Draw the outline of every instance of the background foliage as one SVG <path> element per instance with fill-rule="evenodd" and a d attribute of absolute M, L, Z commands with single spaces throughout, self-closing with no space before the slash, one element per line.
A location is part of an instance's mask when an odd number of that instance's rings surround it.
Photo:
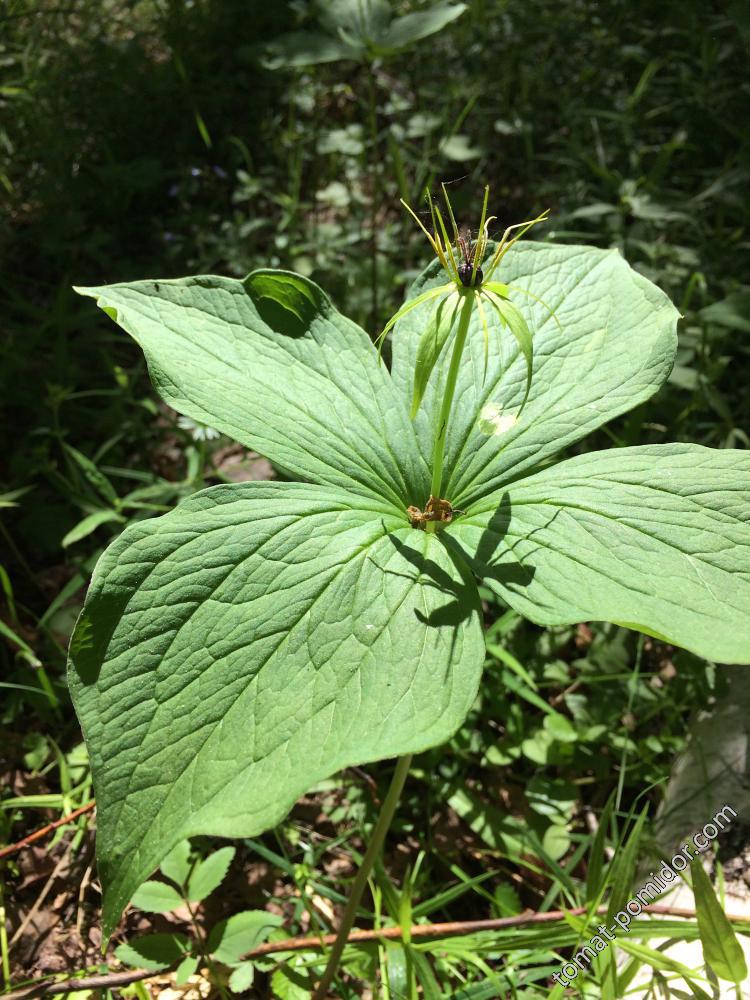
<path fill-rule="evenodd" d="M 667 291 L 683 313 L 678 361 L 668 385 L 656 398 L 596 435 L 582 447 L 688 440 L 720 447 L 747 447 L 748 399 L 750 131 L 748 125 L 750 18 L 743 3 L 507 0 L 474 0 L 438 33 L 410 44 L 403 34 L 324 63 L 287 33 L 334 37 L 351 4 L 263 3 L 252 0 L 7 0 L 0 10 L 0 302 L 2 311 L 0 455 L 0 653 L 3 676 L 0 835 L 11 840 L 91 798 L 88 770 L 63 679 L 64 649 L 96 557 L 126 522 L 161 512 L 205 484 L 269 474 L 260 462 L 156 402 L 139 350 L 69 286 L 209 271 L 240 276 L 256 266 L 286 266 L 311 276 L 375 336 L 425 261 L 424 244 L 397 203 L 444 179 L 465 218 L 474 219 L 485 182 L 502 226 L 551 208 L 544 239 L 619 247 L 628 261 Z M 722 692 L 722 671 L 688 655 L 607 625 L 538 630 L 486 596 L 490 657 L 481 699 L 450 746 L 423 756 L 411 778 L 386 868 L 377 878 L 384 919 L 460 919 L 575 903 L 585 896 L 596 818 L 613 795 L 616 805 L 604 841 L 614 843 L 632 806 L 656 808 L 674 755 L 684 744 L 689 713 Z M 238 848 L 231 891 L 203 915 L 206 924 L 251 905 L 285 915 L 285 934 L 329 924 L 389 770 L 386 763 L 367 776 L 353 772 L 320 788 L 273 834 Z M 574 936 L 549 937 L 461 939 L 428 954 L 439 987 L 465 980 L 468 997 L 542 988 Z M 78 892 L 91 852 L 81 819 L 76 835 L 52 842 L 52 858 L 65 851 L 72 870 L 56 920 L 78 928 L 65 960 L 73 969 L 96 963 L 96 889 Z M 38 924 L 38 914 L 3 959 L 20 974 L 48 970 L 56 923 Z M 38 858 L 6 870 L 11 937 L 33 908 L 41 889 Z M 398 947 L 352 958 L 350 995 L 379 968 L 396 997 L 412 975 Z M 269 962 L 255 977 L 258 996 L 304 996 L 304 969 L 286 974 Z M 441 5 L 393 3 L 397 15 Z M 126 931 L 152 927 L 134 912 Z M 424 990 L 429 975 L 410 953 Z"/>

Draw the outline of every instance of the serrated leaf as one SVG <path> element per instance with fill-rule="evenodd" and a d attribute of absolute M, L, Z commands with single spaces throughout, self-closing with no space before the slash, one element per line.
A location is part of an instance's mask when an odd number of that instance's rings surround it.
<path fill-rule="evenodd" d="M 192 902 L 200 902 L 213 892 L 221 883 L 225 877 L 236 852 L 234 847 L 224 847 L 215 851 L 206 858 L 198 862 L 193 869 L 190 875 L 187 886 L 187 897 Z"/>
<path fill-rule="evenodd" d="M 160 867 L 161 873 L 181 887 L 185 887 L 191 868 L 190 856 L 191 852 L 190 840 L 185 839 L 176 844 L 162 861 Z"/>
<path fill-rule="evenodd" d="M 230 964 L 240 961 L 244 955 L 266 939 L 273 929 L 284 923 L 280 916 L 259 910 L 241 912 L 215 924 L 210 933 L 208 943 L 208 949 L 218 961 Z"/>
<path fill-rule="evenodd" d="M 184 900 L 172 886 L 159 881 L 146 881 L 139 888 L 131 899 L 131 905 L 150 913 L 161 913 L 170 911 L 184 905 Z"/>
<path fill-rule="evenodd" d="M 135 938 L 118 946 L 115 951 L 116 957 L 121 961 L 134 967 L 155 971 L 170 967 L 182 959 L 189 947 L 189 940 L 185 935 L 176 934 L 158 933 Z"/>
<path fill-rule="evenodd" d="M 483 382 L 484 335 L 478 310 L 473 315 L 455 394 L 462 404 L 453 408 L 444 459 L 448 476 L 443 494 L 462 509 L 548 459 L 603 424 L 650 397 L 667 378 L 675 357 L 677 312 L 665 294 L 628 266 L 617 251 L 520 241 L 504 258 L 493 279 L 530 291 L 547 304 L 528 299 L 519 291 L 510 290 L 510 300 L 518 303 L 533 335 L 535 355 L 533 381 L 521 419 L 501 436 L 483 434 L 476 423 L 481 409 L 489 404 L 508 414 L 517 412 L 525 392 L 527 369 L 524 355 L 490 308 L 485 310 L 489 324 L 494 325 L 487 375 Z M 410 395 L 417 345 L 430 307 L 422 305 L 399 321 L 393 337 L 393 378 L 405 398 Z M 415 424 L 423 456 L 429 458 L 440 402 L 435 387 L 447 362 L 444 356 L 429 383 Z M 436 261 L 424 270 L 409 292 L 408 300 L 444 282 L 444 275 Z"/>
<path fill-rule="evenodd" d="M 747 963 L 741 946 L 737 939 L 733 928 L 726 916 L 717 897 L 710 880 L 703 867 L 701 858 L 695 858 L 691 863 L 692 886 L 695 899 L 696 915 L 705 961 L 719 978 L 738 984 L 743 983 L 748 975 Z"/>
<path fill-rule="evenodd" d="M 310 1000 L 314 984 L 311 972 L 306 966 L 305 956 L 295 955 L 274 972 L 271 978 L 271 986 L 274 998 L 278 1000 Z"/>
<path fill-rule="evenodd" d="M 616 449 L 579 456 L 518 482 L 482 500 L 450 529 L 447 538 L 455 540 L 475 570 L 510 606 L 537 624 L 554 625 L 593 620 L 611 621 L 684 647 L 703 657 L 729 663 L 750 663 L 750 458 L 746 451 L 708 449 L 695 445 L 676 444 Z"/>
<path fill-rule="evenodd" d="M 156 390 L 177 412 L 207 424 L 261 454 L 294 478 L 347 488 L 360 495 L 390 499 L 400 507 L 422 502 L 429 494 L 429 469 L 417 452 L 414 431 L 385 366 L 376 364 L 377 353 L 366 332 L 337 311 L 327 296 L 311 281 L 288 271 L 253 271 L 244 281 L 212 276 L 163 281 L 143 281 L 77 290 L 93 299 L 142 346 Z"/>
<path fill-rule="evenodd" d="M 233 993 L 242 993 L 249 989 L 253 982 L 254 978 L 254 965 L 250 962 L 243 962 L 234 969 L 229 979 L 229 986 Z"/>
<path fill-rule="evenodd" d="M 175 971 L 175 984 L 178 986 L 185 984 L 195 973 L 199 964 L 199 957 L 188 954 L 180 963 Z"/>
<path fill-rule="evenodd" d="M 441 536 L 410 529 L 404 511 L 338 490 L 295 483 L 249 483 L 215 487 L 192 496 L 170 513 L 129 526 L 100 559 L 71 644 L 69 683 L 90 751 L 98 808 L 97 857 L 104 890 L 104 925 L 109 932 L 132 893 L 177 842 L 193 835 L 254 836 L 278 822 L 306 789 L 344 767 L 424 749 L 446 740 L 464 719 L 477 690 L 484 654 L 476 586 L 452 559 Z"/>

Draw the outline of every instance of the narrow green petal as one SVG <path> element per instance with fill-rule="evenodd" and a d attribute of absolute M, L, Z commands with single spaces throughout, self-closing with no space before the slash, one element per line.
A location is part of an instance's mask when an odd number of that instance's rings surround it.
<path fill-rule="evenodd" d="M 386 336 L 397 322 L 415 308 L 425 302 L 454 289 L 452 282 L 447 284 L 431 289 L 412 299 L 404 303 L 390 319 L 376 340 L 376 346 L 378 347 L 379 358 L 382 353 L 382 345 Z"/>
<path fill-rule="evenodd" d="M 454 292 L 438 303 L 420 338 L 417 350 L 414 370 L 413 389 L 410 419 L 415 418 L 422 400 L 430 376 L 452 332 L 460 302 L 458 294 Z"/>

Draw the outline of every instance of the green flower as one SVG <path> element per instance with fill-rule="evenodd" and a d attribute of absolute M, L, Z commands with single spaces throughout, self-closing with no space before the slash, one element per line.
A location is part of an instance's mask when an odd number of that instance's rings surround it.
<path fill-rule="evenodd" d="M 486 376 L 489 346 L 489 325 L 487 321 L 487 309 L 492 310 L 499 319 L 501 329 L 508 329 L 517 342 L 526 362 L 527 375 L 525 393 L 514 422 L 518 419 L 528 398 L 533 368 L 533 343 L 530 329 L 518 307 L 510 300 L 509 293 L 515 290 L 542 302 L 528 290 L 491 280 L 507 251 L 532 227 L 548 217 L 548 209 L 534 219 L 508 227 L 486 261 L 485 257 L 489 246 L 489 226 L 496 216 L 487 217 L 489 187 L 485 188 L 482 212 L 476 240 L 472 243 L 469 231 L 461 232 L 458 228 L 446 188 L 442 185 L 449 225 L 453 234 L 452 240 L 439 207 L 427 193 L 433 232 L 429 231 L 408 204 L 401 202 L 425 234 L 448 280 L 443 284 L 408 300 L 388 322 L 377 340 L 380 347 L 387 334 L 404 315 L 427 302 L 433 302 L 433 307 L 418 345 L 415 367 L 411 419 L 415 417 L 431 374 L 456 325 L 457 319 L 467 305 L 467 297 L 472 300 L 470 310 L 477 309 L 484 334 L 484 372 Z"/>

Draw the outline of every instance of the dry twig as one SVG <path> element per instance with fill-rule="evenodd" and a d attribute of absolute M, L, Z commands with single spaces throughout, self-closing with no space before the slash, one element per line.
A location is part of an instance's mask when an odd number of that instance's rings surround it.
<path fill-rule="evenodd" d="M 562 920 L 566 914 L 577 916 L 587 914 L 587 908 L 580 907 L 565 911 L 550 911 L 542 913 L 527 912 L 516 916 L 492 919 L 416 925 L 411 928 L 411 938 L 446 937 L 481 931 L 505 929 L 518 926 L 548 923 Z M 52 993 L 67 993 L 89 989 L 111 989 L 163 974 L 164 970 L 156 971 L 135 970 L 62 981 L 38 980 L 12 992 L 0 994 L 3 1000 L 26 1000 Z M 266 942 L 249 951 L 244 957 L 250 959 L 274 953 L 324 948 L 332 945 L 336 938 L 335 933 L 323 936 L 301 937 Z M 349 935 L 348 943 L 354 944 L 385 940 L 399 940 L 402 936 L 402 930 L 399 926 L 375 930 L 356 930 Z M 696 911 L 691 909 L 654 904 L 643 907 L 642 912 L 654 915 L 695 919 Z M 733 922 L 750 923 L 750 916 L 727 914 L 728 919 Z M 597 914 L 607 913 L 607 907 L 600 907 Z"/>
<path fill-rule="evenodd" d="M 95 809 L 95 802 L 93 800 L 70 814 L 59 819 L 43 827 L 15 843 L 0 849 L 0 859 L 13 854 L 35 842 L 45 837 L 58 828 L 76 819 L 80 816 Z"/>

